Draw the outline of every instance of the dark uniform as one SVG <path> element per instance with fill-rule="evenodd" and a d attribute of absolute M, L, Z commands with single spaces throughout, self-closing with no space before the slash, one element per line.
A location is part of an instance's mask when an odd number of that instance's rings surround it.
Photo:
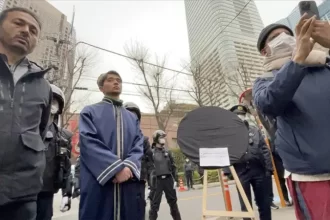
<path fill-rule="evenodd" d="M 190 189 L 194 189 L 193 186 L 193 179 L 194 167 L 193 163 L 189 160 L 187 159 L 185 164 L 184 165 L 184 169 L 186 181 L 188 189 L 188 190 Z"/>
<path fill-rule="evenodd" d="M 144 144 L 143 142 L 144 150 L 144 156 L 142 157 L 141 166 L 141 174 L 140 181 L 142 186 L 144 186 L 142 190 L 143 190 L 143 197 L 145 201 L 145 188 L 147 181 L 149 186 L 150 186 L 149 180 L 148 169 L 148 159 L 152 154 L 151 147 L 149 142 L 149 138 L 146 136 L 144 136 Z"/>
<path fill-rule="evenodd" d="M 150 194 L 151 200 L 151 207 L 149 213 L 149 220 L 156 220 L 158 216 L 157 212 L 158 213 L 162 197 L 163 192 L 164 192 L 168 203 L 170 207 L 171 215 L 174 220 L 181 220 L 181 217 L 177 203 L 177 197 L 175 187 L 177 181 L 178 181 L 177 177 L 176 168 L 172 154 L 164 148 L 164 142 L 160 141 L 160 139 L 164 139 L 167 134 L 163 131 L 156 131 L 153 136 L 152 155 L 150 159 L 152 164 L 152 170 L 150 175 L 151 181 L 151 190 Z"/>
<path fill-rule="evenodd" d="M 65 129 L 59 129 L 56 123 L 58 119 L 58 115 L 62 113 L 64 99 L 59 97 L 61 95 L 54 92 L 57 89 L 59 92 L 59 88 L 51 84 L 53 92 L 53 99 L 63 99 L 58 101 L 60 102 L 60 109 L 54 116 L 53 122 L 51 122 L 48 128 L 48 133 L 47 131 L 45 140 L 46 152 L 46 166 L 43 177 L 43 187 L 41 191 L 38 195 L 37 202 L 37 215 L 36 220 L 51 220 L 53 213 L 53 199 L 55 192 L 56 194 L 61 188 L 63 197 L 71 198 L 71 191 L 72 189 L 71 184 L 72 180 L 71 175 L 71 164 L 70 160 L 71 154 L 71 138 L 73 134 L 69 131 Z"/>
<path fill-rule="evenodd" d="M 73 188 L 73 193 L 72 198 L 76 198 L 80 196 L 80 187 L 79 183 L 80 179 L 80 155 L 77 159 L 75 166 L 75 170 L 73 179 L 74 181 L 72 182 L 74 182 L 73 186 L 74 190 Z"/>
<path fill-rule="evenodd" d="M 274 144 L 275 138 L 275 133 L 277 129 L 276 123 L 276 119 L 265 115 L 261 113 L 261 112 L 257 110 L 257 113 L 260 120 L 263 126 L 267 132 L 269 136 L 270 144 L 274 161 L 278 175 L 280 184 L 284 198 L 285 202 L 287 206 L 292 206 L 292 204 L 289 199 L 288 191 L 286 186 L 286 182 L 284 176 L 285 171 L 282 160 L 277 151 L 276 152 L 275 142 Z M 273 190 L 270 190 L 270 197 L 271 201 L 273 201 Z M 272 202 L 271 207 L 274 209 L 280 208 L 273 203 Z M 272 178 L 269 178 L 269 181 L 272 186 Z"/>
<path fill-rule="evenodd" d="M 148 167 L 149 163 L 148 162 L 152 154 L 148 136 L 144 136 L 143 147 L 143 156 L 141 160 L 141 164 L 140 183 L 140 194 L 142 198 L 143 204 L 140 204 L 146 207 L 146 201 L 145 194 L 146 184 L 148 180 L 148 184 L 150 187 L 148 170 L 150 170 Z M 123 106 L 129 111 L 133 113 L 137 116 L 139 121 L 141 120 L 141 113 L 139 108 L 135 103 L 131 102 L 125 102 Z M 143 217 L 145 217 L 145 207 L 144 210 L 143 214 Z"/>
<path fill-rule="evenodd" d="M 248 149 L 246 153 L 238 163 L 234 165 L 234 167 L 238 175 L 249 201 L 252 206 L 251 189 L 251 184 L 255 196 L 255 200 L 258 207 L 259 215 L 260 220 L 271 220 L 271 210 L 270 206 L 271 202 L 269 198 L 269 190 L 271 190 L 271 186 L 269 184 L 268 179 L 271 175 L 273 170 L 271 160 L 269 149 L 267 147 L 263 137 L 259 129 L 251 125 L 245 120 L 242 118 L 248 113 L 248 109 L 244 106 L 240 105 L 236 105 L 229 110 L 235 113 L 242 119 L 243 119 L 249 130 L 249 138 Z M 242 211 L 247 211 L 243 201 L 240 195 L 239 196 Z M 245 218 L 246 220 L 250 218 Z"/>

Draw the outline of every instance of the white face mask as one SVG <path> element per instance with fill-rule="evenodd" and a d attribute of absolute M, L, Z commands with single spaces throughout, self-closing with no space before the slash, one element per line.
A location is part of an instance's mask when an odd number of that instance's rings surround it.
<path fill-rule="evenodd" d="M 283 32 L 271 41 L 268 44 L 269 47 L 271 52 L 270 56 L 281 55 L 287 53 L 292 53 L 294 50 L 296 46 L 296 38 Z"/>
<path fill-rule="evenodd" d="M 242 121 L 246 121 L 246 116 L 244 115 L 237 115 Z"/>
<path fill-rule="evenodd" d="M 58 113 L 59 109 L 59 104 L 57 100 L 55 98 L 53 101 L 52 99 L 51 110 L 51 114 L 56 115 L 54 114 Z"/>
<path fill-rule="evenodd" d="M 165 144 L 166 140 L 165 142 L 165 138 L 159 138 L 159 144 L 163 144 L 161 145 Z"/>

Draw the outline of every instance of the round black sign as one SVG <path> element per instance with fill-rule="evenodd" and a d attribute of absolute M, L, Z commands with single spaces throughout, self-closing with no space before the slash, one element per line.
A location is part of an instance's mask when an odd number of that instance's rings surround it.
<path fill-rule="evenodd" d="M 227 148 L 229 155 L 231 165 L 235 163 L 246 153 L 248 145 L 248 129 L 244 122 L 235 114 L 227 110 L 217 107 L 200 107 L 188 113 L 182 120 L 179 125 L 177 136 L 180 148 L 184 155 L 197 165 L 200 165 L 200 148 Z M 208 166 L 202 168 L 209 169 L 220 168 L 218 167 L 212 167 Z"/>

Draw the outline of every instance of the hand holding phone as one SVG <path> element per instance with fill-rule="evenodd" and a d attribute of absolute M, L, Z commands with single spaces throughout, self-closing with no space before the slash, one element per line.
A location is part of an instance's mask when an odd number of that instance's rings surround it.
<path fill-rule="evenodd" d="M 319 12 L 318 9 L 317 5 L 315 1 L 302 1 L 300 2 L 299 3 L 299 7 L 298 5 L 301 17 L 302 16 L 306 13 L 307 14 L 306 19 L 308 19 L 314 16 L 316 16 L 316 20 L 320 20 Z"/>

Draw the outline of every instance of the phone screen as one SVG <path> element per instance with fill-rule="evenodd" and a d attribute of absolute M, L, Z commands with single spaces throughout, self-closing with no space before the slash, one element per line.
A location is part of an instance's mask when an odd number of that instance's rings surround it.
<path fill-rule="evenodd" d="M 298 3 L 300 4 L 299 5 L 300 15 L 302 16 L 306 13 L 308 14 L 308 18 L 312 17 L 312 16 L 316 15 L 316 19 L 320 19 L 319 13 L 317 5 L 315 1 L 302 1 Z"/>

